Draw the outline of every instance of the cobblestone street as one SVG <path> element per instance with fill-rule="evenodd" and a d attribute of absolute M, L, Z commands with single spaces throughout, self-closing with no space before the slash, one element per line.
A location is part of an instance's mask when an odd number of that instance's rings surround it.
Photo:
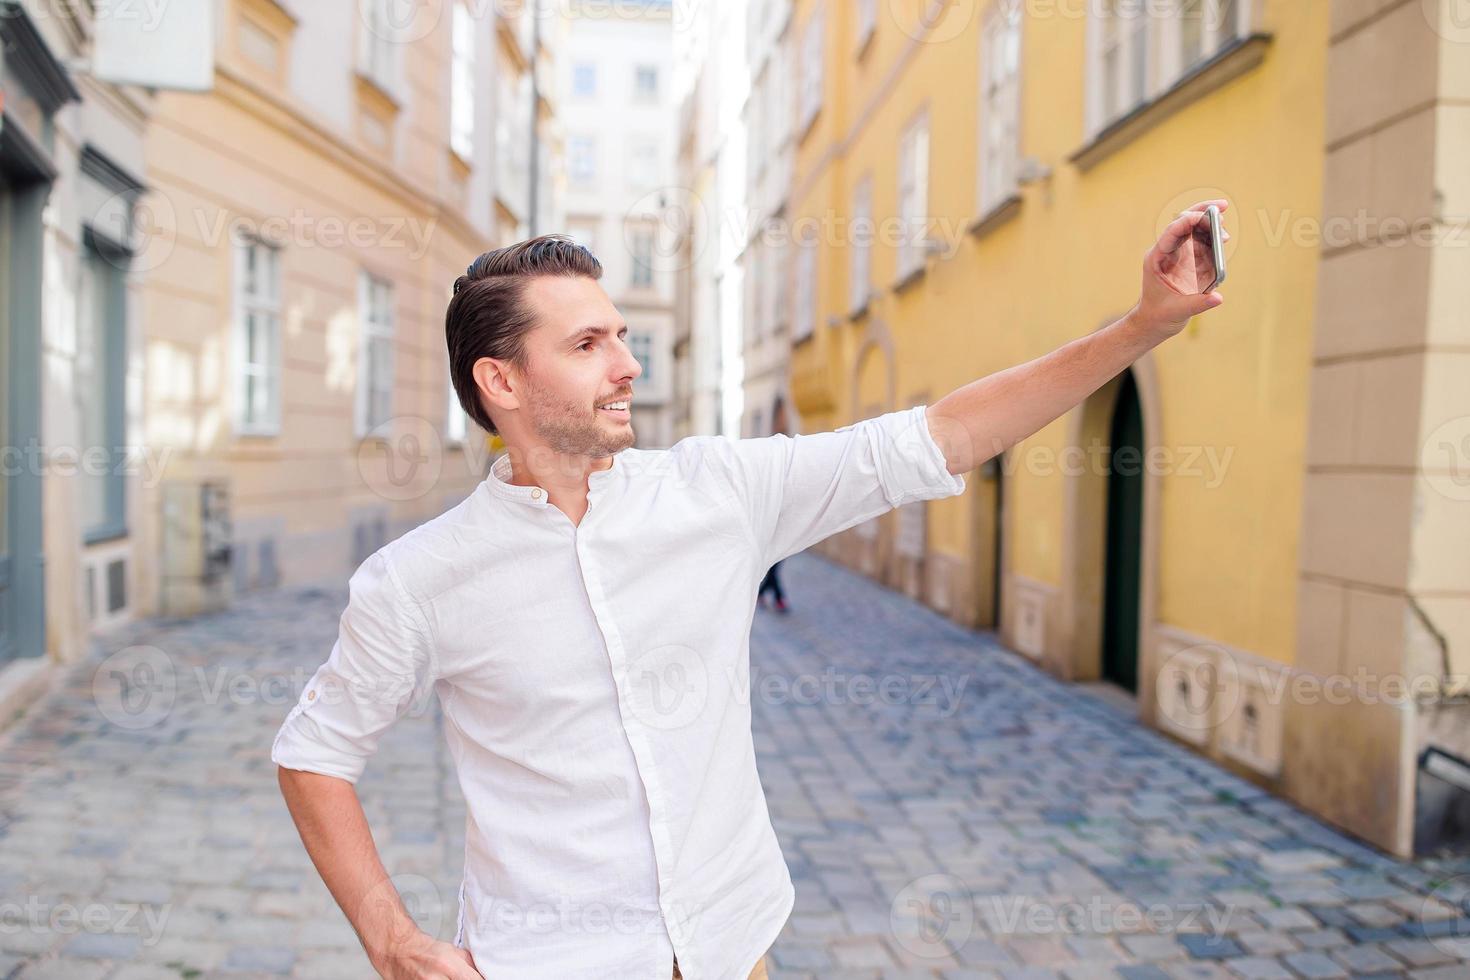
<path fill-rule="evenodd" d="M 752 644 L 752 701 L 760 770 L 797 891 L 797 907 L 772 956 L 772 977 L 1257 978 L 1392 976 L 1437 980 L 1470 977 L 1470 924 L 1461 912 L 1470 891 L 1470 865 L 1403 864 L 1357 844 L 1141 726 L 1093 694 L 1055 681 L 990 641 L 822 559 L 801 554 L 782 565 L 791 613 L 758 612 Z M 0 978 L 372 977 L 356 938 L 312 868 L 280 797 L 269 753 L 272 737 L 310 674 L 328 653 L 345 596 L 343 591 L 297 590 L 247 597 L 225 614 L 188 621 L 149 621 L 120 632 L 0 739 Z M 358 786 L 383 857 L 421 926 L 452 939 L 463 847 L 463 806 L 432 701 L 391 730 Z"/>

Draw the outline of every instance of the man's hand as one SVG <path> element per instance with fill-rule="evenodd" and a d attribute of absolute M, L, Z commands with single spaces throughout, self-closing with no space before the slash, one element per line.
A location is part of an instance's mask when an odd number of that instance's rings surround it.
<path fill-rule="evenodd" d="M 424 932 L 417 932 L 379 957 L 372 957 L 374 967 L 385 980 L 485 980 L 474 964 L 473 958 L 468 950 L 436 939 Z"/>
<path fill-rule="evenodd" d="M 1208 246 L 1201 244 L 1194 236 L 1196 226 L 1209 221 L 1205 210 L 1211 204 L 1217 205 L 1222 213 L 1229 207 L 1225 199 L 1216 199 L 1195 204 L 1169 224 L 1145 257 L 1141 298 L 1129 317 L 1156 344 L 1180 332 L 1194 315 L 1219 307 L 1225 300 L 1219 292 L 1201 293 L 1202 289 L 1212 281 L 1214 274 L 1213 257 Z M 1222 230 L 1222 238 L 1228 240 L 1230 236 Z"/>

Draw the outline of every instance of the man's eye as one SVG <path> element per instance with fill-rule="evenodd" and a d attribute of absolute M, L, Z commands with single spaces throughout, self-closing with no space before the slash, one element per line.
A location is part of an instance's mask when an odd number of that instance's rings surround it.
<path fill-rule="evenodd" d="M 579 349 L 584 349 L 589 348 L 593 345 L 591 341 L 587 341 L 579 345 Z"/>

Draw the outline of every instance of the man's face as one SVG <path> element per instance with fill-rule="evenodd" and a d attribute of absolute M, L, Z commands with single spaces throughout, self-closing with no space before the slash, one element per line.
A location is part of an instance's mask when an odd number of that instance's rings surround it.
<path fill-rule="evenodd" d="M 607 457 L 635 443 L 631 414 L 632 383 L 643 371 L 627 345 L 627 326 L 599 282 L 585 277 L 557 277 L 534 278 L 527 286 L 525 297 L 535 311 L 536 325 L 526 336 L 527 367 L 522 377 L 522 415 L 532 438 L 559 454 Z M 611 402 L 621 402 L 623 407 L 614 411 L 603 407 Z"/>

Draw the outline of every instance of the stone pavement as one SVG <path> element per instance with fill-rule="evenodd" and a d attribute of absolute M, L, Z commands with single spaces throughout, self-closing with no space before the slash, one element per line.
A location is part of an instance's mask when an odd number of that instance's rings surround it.
<path fill-rule="evenodd" d="M 990 641 L 822 559 L 802 554 L 782 565 L 793 612 L 758 614 L 753 637 L 752 699 L 760 771 L 797 890 L 797 907 L 773 954 L 772 978 L 1187 978 L 1470 977 L 1470 862 L 1402 864 L 1358 845 L 1144 728 L 1083 690 L 1056 682 Z M 224 614 L 187 621 L 146 621 L 116 634 L 0 739 L 0 978 L 12 978 L 372 977 L 356 938 L 310 865 L 279 795 L 268 750 L 275 731 L 331 643 L 346 591 L 298 590 L 248 597 Z M 381 851 L 420 926 L 451 939 L 463 849 L 463 805 L 430 699 L 387 734 L 358 786 Z"/>

